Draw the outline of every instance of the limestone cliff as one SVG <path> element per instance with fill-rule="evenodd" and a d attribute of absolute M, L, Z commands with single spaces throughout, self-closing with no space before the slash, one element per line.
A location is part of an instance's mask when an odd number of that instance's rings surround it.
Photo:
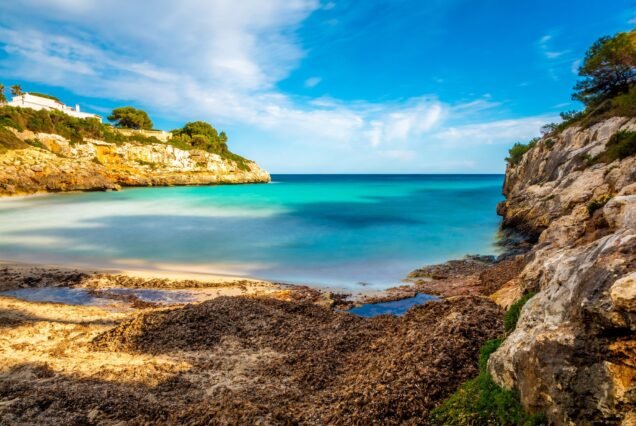
<path fill-rule="evenodd" d="M 519 164 L 507 168 L 504 189 L 505 201 L 498 208 L 506 228 L 516 228 L 532 236 L 537 242 L 527 257 L 528 263 L 518 279 L 520 290 L 538 292 L 523 308 L 517 327 L 506 339 L 501 348 L 490 357 L 489 370 L 496 382 L 519 392 L 523 405 L 532 412 L 545 412 L 552 424 L 636 424 L 636 155 L 606 164 L 589 161 L 605 150 L 610 137 L 620 130 L 636 130 L 636 119 L 612 118 L 588 128 L 571 127 L 556 135 L 546 136 L 527 152 Z"/>
<path fill-rule="evenodd" d="M 243 165 L 202 150 L 182 150 L 165 143 L 141 144 L 133 142 L 112 144 L 97 140 L 87 140 L 83 143 L 74 144 L 59 135 L 39 133 L 35 134 L 27 131 L 16 135 L 21 139 L 30 141 L 33 146 L 23 149 L 9 150 L 0 155 L 0 195 L 8 195 L 79 190 L 100 190 L 117 189 L 122 186 L 195 185 L 270 182 L 270 176 L 255 163 L 248 161 Z"/>

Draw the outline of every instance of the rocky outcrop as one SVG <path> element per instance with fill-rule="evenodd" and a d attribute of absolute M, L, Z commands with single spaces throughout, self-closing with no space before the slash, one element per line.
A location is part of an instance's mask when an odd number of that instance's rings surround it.
<path fill-rule="evenodd" d="M 636 130 L 636 119 L 612 118 L 586 129 L 572 127 L 559 134 L 545 137 L 526 153 L 519 164 L 508 168 L 504 188 L 506 200 L 498 209 L 504 218 L 504 226 L 528 232 L 537 242 L 526 258 L 529 262 L 514 283 L 519 295 L 525 291 L 538 291 L 523 308 L 516 328 L 490 358 L 489 371 L 499 385 L 517 390 L 525 407 L 532 412 L 544 412 L 553 424 L 636 424 L 636 160 L 633 156 L 607 164 L 596 164 L 589 160 L 603 151 L 610 137 L 619 130 Z"/>
<path fill-rule="evenodd" d="M 525 154 L 520 164 L 507 169 L 503 191 L 507 199 L 498 206 L 498 211 L 503 217 L 505 227 L 514 227 L 536 238 L 555 220 L 569 216 L 576 208 L 584 205 L 593 200 L 598 200 L 607 195 L 614 195 L 627 186 L 636 181 L 636 160 L 634 156 L 608 164 L 598 164 L 590 165 L 590 159 L 603 151 L 610 137 L 620 130 L 636 130 L 636 120 L 617 117 L 604 121 L 586 129 L 571 127 L 556 136 L 549 136 L 541 140 L 536 147 Z"/>
<path fill-rule="evenodd" d="M 248 160 L 243 167 L 235 161 L 224 159 L 218 155 L 199 150 L 185 151 L 165 143 L 143 144 L 131 142 L 116 145 L 97 140 L 88 140 L 80 144 L 74 144 L 59 135 L 24 133 L 17 135 L 22 139 L 38 142 L 29 148 L 10 150 L 0 155 L 0 195 L 8 195 L 79 190 L 102 190 L 117 189 L 124 186 L 200 185 L 269 182 L 271 177 L 255 163 Z"/>

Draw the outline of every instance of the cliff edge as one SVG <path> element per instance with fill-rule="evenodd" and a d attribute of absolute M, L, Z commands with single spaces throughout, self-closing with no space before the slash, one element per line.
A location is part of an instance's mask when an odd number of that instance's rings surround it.
<path fill-rule="evenodd" d="M 523 307 L 516 328 L 490 358 L 488 370 L 499 385 L 518 391 L 523 405 L 528 411 L 545 413 L 552 424 L 636 424 L 636 155 L 610 155 L 620 142 L 633 144 L 636 118 L 612 117 L 586 128 L 573 126 L 546 136 L 535 142 L 518 163 L 508 165 L 503 189 L 506 200 L 497 207 L 505 228 L 519 230 L 537 243 L 526 256 L 527 264 L 517 281 L 520 292 L 538 292 Z"/>

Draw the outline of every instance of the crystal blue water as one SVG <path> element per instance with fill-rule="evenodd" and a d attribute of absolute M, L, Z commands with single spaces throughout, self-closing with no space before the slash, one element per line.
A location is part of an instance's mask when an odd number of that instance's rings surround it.
<path fill-rule="evenodd" d="M 98 193 L 72 193 L 0 200 L 0 259 L 77 264 L 121 268 L 228 274 L 357 290 L 380 289 L 395 285 L 413 269 L 469 254 L 497 254 L 496 240 L 499 221 L 494 208 L 501 199 L 502 175 L 275 175 L 271 184 L 126 189 L 120 192 Z"/>

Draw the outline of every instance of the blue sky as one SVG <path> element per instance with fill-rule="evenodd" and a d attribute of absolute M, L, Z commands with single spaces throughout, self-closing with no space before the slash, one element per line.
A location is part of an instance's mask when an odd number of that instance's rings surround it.
<path fill-rule="evenodd" d="M 147 109 L 158 128 L 170 129 L 201 118 L 228 132 L 230 149 L 257 161 L 272 173 L 501 173 L 509 145 L 535 136 L 543 123 L 556 120 L 560 111 L 580 108 L 569 99 L 579 63 L 587 47 L 599 37 L 635 27 L 636 7 L 633 0 L 590 1 L 418 0 L 357 1 L 305 0 L 154 0 L 15 0 L 0 3 L 0 80 L 6 85 L 20 83 L 26 91 L 47 92 L 105 117 L 114 106 L 131 105 Z"/>

